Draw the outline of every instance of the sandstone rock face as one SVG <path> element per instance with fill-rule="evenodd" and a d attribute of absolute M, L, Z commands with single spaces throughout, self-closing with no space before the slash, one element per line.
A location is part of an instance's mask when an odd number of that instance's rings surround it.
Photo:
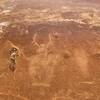
<path fill-rule="evenodd" d="M 55 7 L 50 7 L 50 4 L 45 6 L 45 7 L 40 5 L 36 2 L 32 0 L 30 2 L 35 2 L 35 4 L 31 4 L 29 3 L 28 8 L 27 6 L 20 8 L 20 0 L 18 2 L 14 0 L 14 5 L 10 7 L 10 6 L 3 7 L 0 13 L 0 23 L 9 23 L 5 25 L 0 24 L 2 31 L 0 31 L 0 100 L 99 100 L 100 98 L 100 16 L 99 14 L 100 10 L 94 6 L 89 2 L 91 5 L 90 9 L 86 5 L 84 6 L 73 4 L 73 6 L 67 5 L 63 5 L 64 1 L 59 9 Z M 16 69 L 14 73 L 9 70 L 10 58 L 9 50 L 13 47 L 15 47 L 19 50 L 19 55 L 16 59 Z M 81 0 L 74 0 L 74 2 L 78 2 L 79 5 Z M 10 12 L 1 13 L 6 10 L 10 10 Z M 72 2 L 67 2 L 69 5 Z M 30 5 L 33 5 L 34 7 L 30 7 Z M 46 3 L 49 0 L 45 0 Z M 28 2 L 28 0 L 23 1 Z M 39 8 L 36 7 L 38 5 Z M 15 4 L 18 3 L 18 5 Z"/>

